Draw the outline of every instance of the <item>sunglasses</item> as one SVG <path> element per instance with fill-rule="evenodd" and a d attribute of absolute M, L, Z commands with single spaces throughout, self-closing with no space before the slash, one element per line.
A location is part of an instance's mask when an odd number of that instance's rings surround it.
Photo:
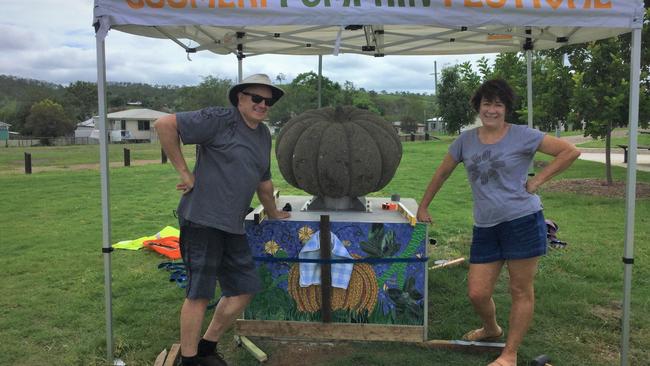
<path fill-rule="evenodd" d="M 265 104 L 265 105 L 269 107 L 270 107 L 274 104 L 275 104 L 276 100 L 272 98 L 266 98 L 256 94 L 242 91 L 241 93 L 245 95 L 250 96 L 253 103 L 257 104 L 262 102 L 263 100 Z"/>

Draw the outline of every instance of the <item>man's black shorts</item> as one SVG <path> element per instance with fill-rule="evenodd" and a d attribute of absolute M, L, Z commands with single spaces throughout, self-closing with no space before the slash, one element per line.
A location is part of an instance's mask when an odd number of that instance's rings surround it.
<path fill-rule="evenodd" d="M 188 284 L 186 288 L 186 297 L 190 299 L 212 299 L 215 293 L 216 281 L 219 281 L 222 295 L 227 297 L 255 293 L 262 289 L 247 240 L 246 235 L 234 234 L 217 229 L 196 224 L 180 218 L 180 248 L 182 257 L 188 271 Z"/>

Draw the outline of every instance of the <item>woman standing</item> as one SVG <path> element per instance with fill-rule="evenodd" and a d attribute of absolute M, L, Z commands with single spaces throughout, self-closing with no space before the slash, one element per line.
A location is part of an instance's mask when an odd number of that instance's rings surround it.
<path fill-rule="evenodd" d="M 432 222 L 428 207 L 433 198 L 459 163 L 464 163 L 472 190 L 474 203 L 473 208 L 474 223 L 468 279 L 468 292 L 472 305 L 482 321 L 482 327 L 468 332 L 462 338 L 473 341 L 494 341 L 503 335 L 503 329 L 497 324 L 495 304 L 492 297 L 496 282 L 504 263 L 509 273 L 509 287 L 512 301 L 506 345 L 501 354 L 490 366 L 509 366 L 517 364 L 517 351 L 530 325 L 534 308 L 534 291 L 533 282 L 537 269 L 539 257 L 546 253 L 546 228 L 540 199 L 535 193 L 538 187 L 555 175 L 567 169 L 580 154 L 575 147 L 564 141 L 525 126 L 509 124 L 505 117 L 511 113 L 515 96 L 511 87 L 503 80 L 497 79 L 483 82 L 470 101 L 473 107 L 478 113 L 483 126 L 462 133 L 451 145 L 441 164 L 436 170 L 424 194 L 416 215 L 419 221 Z M 556 157 L 540 172 L 528 180 L 528 169 L 537 151 Z"/>

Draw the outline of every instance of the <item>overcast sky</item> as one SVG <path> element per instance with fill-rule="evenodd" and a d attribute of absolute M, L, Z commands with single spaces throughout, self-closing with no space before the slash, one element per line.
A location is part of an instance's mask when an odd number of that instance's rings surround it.
<path fill-rule="evenodd" d="M 16 1 L 0 0 L 0 73 L 27 78 L 42 80 L 64 85 L 79 80 L 96 82 L 96 56 L 94 32 L 92 25 L 93 0 L 36 0 Z M 136 82 L 154 84 L 197 85 L 205 75 L 236 80 L 237 62 L 235 55 L 217 55 L 206 51 L 193 54 L 190 62 L 182 48 L 170 41 L 145 38 L 111 30 L 106 39 L 107 81 Z M 348 54 L 323 56 L 323 75 L 342 84 L 346 81 L 354 82 L 355 87 L 378 91 L 407 91 L 421 93 L 433 93 L 433 64 L 437 62 L 439 75 L 443 67 L 466 61 L 474 61 L 482 56 L 388 56 L 381 58 Z M 300 73 L 318 70 L 318 57 L 264 55 L 246 58 L 243 67 L 244 75 L 259 72 L 265 72 L 273 79 L 282 72 L 289 82 Z"/>

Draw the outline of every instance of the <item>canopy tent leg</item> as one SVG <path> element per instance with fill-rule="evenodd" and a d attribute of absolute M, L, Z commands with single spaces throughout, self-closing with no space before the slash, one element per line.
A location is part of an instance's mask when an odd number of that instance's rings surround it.
<path fill-rule="evenodd" d="M 528 126 L 529 128 L 533 128 L 533 100 L 532 95 L 533 91 L 532 84 L 532 50 L 528 49 L 530 50 L 526 50 L 527 75 L 527 92 Z"/>
<path fill-rule="evenodd" d="M 111 228 L 109 194 L 109 173 L 107 133 L 106 84 L 105 41 L 103 36 L 98 35 L 96 38 L 97 70 L 98 110 L 100 137 L 99 135 L 100 163 L 101 192 L 102 212 L 102 249 L 104 265 L 104 283 L 106 315 L 106 326 L 107 358 L 108 364 L 113 364 L 113 340 L 112 317 L 112 293 L 111 270 Z"/>
<path fill-rule="evenodd" d="M 243 77 L 243 58 L 238 56 L 238 83 L 240 83 L 242 81 Z"/>
<path fill-rule="evenodd" d="M 318 57 L 318 108 L 322 108 L 322 55 L 319 54 Z"/>
<path fill-rule="evenodd" d="M 629 148 L 627 172 L 626 193 L 626 207 L 625 240 L 623 261 L 624 265 L 624 282 L 623 305 L 621 351 L 621 366 L 627 366 L 629 363 L 628 358 L 629 354 L 630 312 L 632 271 L 634 248 L 635 206 L 636 189 L 637 145 L 639 100 L 640 70 L 641 29 L 637 28 L 632 31 L 630 67 L 630 86 L 629 109 L 629 139 L 628 144 Z"/>
<path fill-rule="evenodd" d="M 525 52 L 526 56 L 526 65 L 527 71 L 526 75 L 527 89 L 527 119 L 529 128 L 533 128 L 533 100 L 532 95 L 533 91 L 532 84 L 532 50 L 528 48 Z M 530 165 L 528 169 L 528 175 L 530 176 L 534 175 L 534 161 L 531 161 Z"/>

